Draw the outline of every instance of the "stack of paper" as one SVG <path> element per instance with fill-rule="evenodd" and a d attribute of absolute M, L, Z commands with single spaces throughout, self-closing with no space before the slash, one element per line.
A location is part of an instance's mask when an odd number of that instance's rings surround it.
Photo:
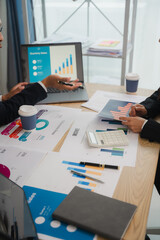
<path fill-rule="evenodd" d="M 113 57 L 118 57 L 122 56 L 122 46 L 123 48 L 122 43 L 124 43 L 120 40 L 103 39 L 100 39 L 89 47 L 87 53 L 93 55 L 101 55 Z"/>

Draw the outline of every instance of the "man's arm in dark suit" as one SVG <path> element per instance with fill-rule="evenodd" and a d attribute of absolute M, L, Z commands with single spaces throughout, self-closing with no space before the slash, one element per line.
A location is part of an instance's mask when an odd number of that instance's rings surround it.
<path fill-rule="evenodd" d="M 152 119 L 149 119 L 144 126 L 140 134 L 141 137 L 144 138 L 148 139 L 150 141 L 155 141 L 160 143 L 160 123 L 157 122 Z M 153 117 L 159 114 L 160 112 L 160 100 L 157 99 L 160 92 L 156 91 L 148 98 L 143 102 L 140 104 L 144 105 L 147 110 L 148 114 L 147 118 L 148 117 Z M 160 195 L 160 154 L 159 156 L 155 178 L 155 185 L 158 192 Z"/>
<path fill-rule="evenodd" d="M 145 125 L 144 126 L 140 134 L 141 137 L 144 138 L 148 139 L 149 141 L 153 141 L 160 142 L 160 123 L 159 123 L 152 119 L 149 119 Z"/>
<path fill-rule="evenodd" d="M 12 121 L 18 117 L 18 110 L 21 105 L 34 105 L 38 102 L 46 98 L 47 94 L 46 92 L 40 84 L 36 83 L 29 87 L 28 87 L 21 92 L 14 96 L 10 99 L 6 101 L 2 102 L 0 102 L 0 126 L 7 124 Z"/>
<path fill-rule="evenodd" d="M 153 141 L 160 142 L 160 124 L 151 118 L 153 118 L 159 114 L 160 114 L 160 100 L 158 100 L 159 91 L 157 89 L 152 95 L 142 102 L 141 103 L 146 109 L 147 110 L 147 114 L 146 118 L 148 118 L 149 119 L 145 125 L 144 126 L 140 134 L 142 138 L 145 138 L 151 140 L 149 141 Z"/>
<path fill-rule="evenodd" d="M 147 98 L 142 102 L 139 104 L 141 104 L 146 108 L 148 115 L 147 113 L 147 118 L 153 118 L 159 114 L 160 112 L 160 100 L 158 100 L 158 94 L 159 94 L 158 90 L 154 92 L 151 96 Z"/>

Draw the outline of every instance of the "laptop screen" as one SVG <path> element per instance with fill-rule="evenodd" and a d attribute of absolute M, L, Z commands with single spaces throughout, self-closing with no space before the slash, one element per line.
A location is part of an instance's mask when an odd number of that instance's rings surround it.
<path fill-rule="evenodd" d="M 71 77 L 71 81 L 72 80 L 78 79 L 83 82 L 84 81 L 83 76 L 83 71 L 82 54 L 81 43 L 67 43 L 45 44 L 35 44 L 37 45 L 30 44 L 26 45 L 21 45 L 22 71 L 23 69 L 23 81 L 27 82 L 32 83 L 43 80 L 46 77 L 51 74 L 57 74 L 63 77 Z"/>
<path fill-rule="evenodd" d="M 7 178 L 0 174 L 0 239 L 22 240 L 38 240 L 37 234 L 36 231 L 30 211 L 25 195 L 23 189 L 13 182 Z"/>

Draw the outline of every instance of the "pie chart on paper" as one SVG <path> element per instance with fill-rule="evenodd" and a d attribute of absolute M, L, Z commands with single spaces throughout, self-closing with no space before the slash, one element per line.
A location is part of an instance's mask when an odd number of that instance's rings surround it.
<path fill-rule="evenodd" d="M 0 164 L 0 173 L 2 174 L 8 178 L 10 177 L 10 172 L 9 168 L 4 165 Z"/>

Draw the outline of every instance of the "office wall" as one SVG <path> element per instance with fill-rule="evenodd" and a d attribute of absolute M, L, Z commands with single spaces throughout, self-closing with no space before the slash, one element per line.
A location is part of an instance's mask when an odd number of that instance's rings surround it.
<path fill-rule="evenodd" d="M 6 29 L 7 24 L 7 20 L 6 15 L 7 17 L 6 10 L 6 1 L 2 0 L 0 0 L 0 17 L 2 21 L 3 27 L 3 32 L 4 40 L 2 45 L 4 46 L 0 49 L 0 92 L 3 93 L 7 92 L 7 86 L 6 88 L 7 78 L 7 27 Z"/>

